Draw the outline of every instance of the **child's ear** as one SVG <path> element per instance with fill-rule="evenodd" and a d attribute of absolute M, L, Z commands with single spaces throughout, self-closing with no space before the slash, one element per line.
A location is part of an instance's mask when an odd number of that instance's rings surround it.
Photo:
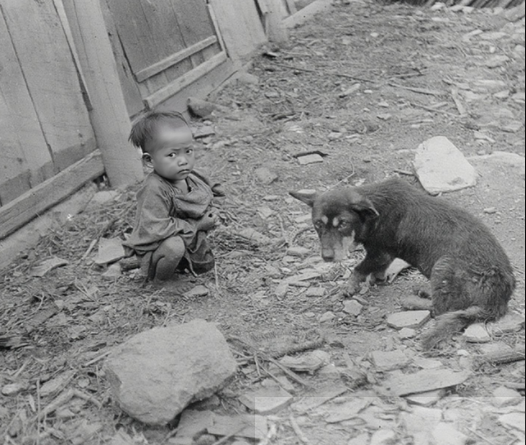
<path fill-rule="evenodd" d="M 148 153 L 143 153 L 142 159 L 144 164 L 149 168 L 153 168 L 153 163 L 151 155 Z"/>

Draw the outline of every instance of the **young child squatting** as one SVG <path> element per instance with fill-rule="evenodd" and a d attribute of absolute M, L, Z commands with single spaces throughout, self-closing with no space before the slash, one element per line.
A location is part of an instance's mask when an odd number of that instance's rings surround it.
<path fill-rule="evenodd" d="M 217 210 L 214 206 L 214 196 L 222 196 L 216 185 L 212 186 L 208 179 L 194 170 L 195 163 L 194 142 L 192 131 L 181 114 L 173 112 L 158 112 L 152 111 L 141 117 L 133 126 L 130 136 L 133 145 L 142 149 L 144 163 L 153 170 L 146 179 L 137 196 L 137 213 L 135 227 L 125 245 L 130 248 L 141 258 L 143 269 L 147 270 L 149 280 L 166 281 L 174 277 L 176 273 L 188 269 L 197 274 L 206 272 L 214 268 L 214 257 L 207 239 L 207 233 L 217 225 Z"/>

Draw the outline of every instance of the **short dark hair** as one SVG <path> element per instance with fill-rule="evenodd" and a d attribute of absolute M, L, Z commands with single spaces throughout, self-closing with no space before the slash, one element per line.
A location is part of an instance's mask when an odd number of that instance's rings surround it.
<path fill-rule="evenodd" d="M 132 129 L 128 140 L 136 147 L 140 148 L 145 151 L 146 142 L 153 139 L 157 126 L 161 123 L 167 123 L 172 124 L 176 128 L 190 127 L 187 121 L 181 113 L 173 111 L 150 111 L 143 114 L 136 119 L 132 126 Z"/>

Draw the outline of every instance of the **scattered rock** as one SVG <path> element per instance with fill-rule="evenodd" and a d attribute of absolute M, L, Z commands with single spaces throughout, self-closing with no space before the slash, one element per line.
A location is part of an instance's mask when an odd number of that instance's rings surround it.
<path fill-rule="evenodd" d="M 484 209 L 484 213 L 489 214 L 496 214 L 497 212 L 497 208 L 493 207 L 489 208 Z"/>
<path fill-rule="evenodd" d="M 420 328 L 426 324 L 431 318 L 431 313 L 428 311 L 410 311 L 408 312 L 397 313 L 388 317 L 387 322 L 388 326 L 395 329 L 400 330 L 406 328 L 413 328 L 415 329 Z"/>
<path fill-rule="evenodd" d="M 510 92 L 509 90 L 505 90 L 494 94 L 493 97 L 497 98 L 498 99 L 502 99 L 502 100 L 506 99 L 510 97 Z"/>
<path fill-rule="evenodd" d="M 499 353 L 509 352 L 513 352 L 513 348 L 503 342 L 499 342 L 495 343 L 492 343 L 482 344 L 478 347 L 481 353 L 484 354 L 489 355 Z"/>
<path fill-rule="evenodd" d="M 414 163 L 416 174 L 422 185 L 429 193 L 435 195 L 444 192 L 448 192 L 460 190 L 469 187 L 474 187 L 477 183 L 477 173 L 475 169 L 466 159 L 457 147 L 445 137 L 436 137 L 426 141 L 418 147 L 416 157 Z"/>
<path fill-rule="evenodd" d="M 414 360 L 414 365 L 425 370 L 429 370 L 438 369 L 442 368 L 444 366 L 441 361 L 431 359 L 423 358 L 417 358 L 415 359 Z"/>
<path fill-rule="evenodd" d="M 267 206 L 263 206 L 256 209 L 258 210 L 258 214 L 264 219 L 268 219 L 270 217 L 275 213 L 272 209 Z"/>
<path fill-rule="evenodd" d="M 466 330 L 463 336 L 467 342 L 472 343 L 487 343 L 491 341 L 491 337 L 483 324 L 477 323 L 469 326 Z"/>
<path fill-rule="evenodd" d="M 109 239 L 101 238 L 99 242 L 99 247 L 98 254 L 95 260 L 95 264 L 102 266 L 118 261 L 126 256 L 126 254 L 122 242 L 119 238 L 115 238 Z"/>
<path fill-rule="evenodd" d="M 215 326 L 202 320 L 196 320 L 187 324 L 164 328 L 157 328 L 136 335 L 115 350 L 106 362 L 106 374 L 109 379 L 113 396 L 122 409 L 132 417 L 144 423 L 154 425 L 164 425 L 170 422 L 190 404 L 208 397 L 224 387 L 237 371 L 237 364 L 225 339 Z"/>
<path fill-rule="evenodd" d="M 398 276 L 403 271 L 411 267 L 410 264 L 400 259 L 396 258 L 389 266 L 385 272 L 385 280 L 389 283 L 393 283 Z"/>
<path fill-rule="evenodd" d="M 494 399 L 494 405 L 498 407 L 514 406 L 521 402 L 523 398 L 522 398 L 521 394 L 514 390 L 504 387 L 498 387 L 493 393 Z"/>
<path fill-rule="evenodd" d="M 422 407 L 414 407 L 412 412 L 403 412 L 401 415 L 401 421 L 409 435 L 413 436 L 419 433 L 426 433 L 428 434 L 435 429 L 438 424 L 442 421 L 442 411 L 439 409 L 434 409 Z"/>
<path fill-rule="evenodd" d="M 331 363 L 331 356 L 326 352 L 319 350 L 317 350 L 310 353 L 304 354 L 300 356 L 296 357 L 292 357 L 286 356 L 280 360 L 280 364 L 298 372 L 314 372 L 327 365 Z"/>
<path fill-rule="evenodd" d="M 435 428 L 432 433 L 435 440 L 441 445 L 467 445 L 468 443 L 472 443 L 468 437 L 455 429 L 454 427 L 449 424 L 445 423 L 439 423 Z"/>
<path fill-rule="evenodd" d="M 251 228 L 246 228 L 236 233 L 238 233 L 242 237 L 255 244 L 256 245 L 267 245 L 272 244 L 272 240 L 266 236 Z"/>
<path fill-rule="evenodd" d="M 502 66 L 507 63 L 511 59 L 507 56 L 503 55 L 496 55 L 486 60 L 485 65 L 489 68 L 497 68 Z"/>
<path fill-rule="evenodd" d="M 249 85 L 259 85 L 260 81 L 259 77 L 255 75 L 249 73 L 245 71 L 241 71 L 241 72 L 237 74 L 237 81 L 242 84 Z"/>
<path fill-rule="evenodd" d="M 193 440 L 196 435 L 205 433 L 213 424 L 215 415 L 210 411 L 203 411 L 185 410 L 182 415 L 178 427 L 178 431 L 175 439 L 173 442 L 174 445 L 193 445 Z"/>
<path fill-rule="evenodd" d="M 516 133 L 520 131 L 523 127 L 523 123 L 519 121 L 511 121 L 507 123 L 502 125 L 501 125 L 500 129 L 505 132 L 508 133 Z"/>
<path fill-rule="evenodd" d="M 201 126 L 193 129 L 193 135 L 195 139 L 203 139 L 208 137 L 213 136 L 216 134 L 214 128 L 210 125 L 204 125 L 206 126 Z"/>
<path fill-rule="evenodd" d="M 321 155 L 317 154 L 309 154 L 307 155 L 299 155 L 297 158 L 300 165 L 307 165 L 319 163 L 323 163 L 324 161 L 323 157 Z"/>
<path fill-rule="evenodd" d="M 505 334 L 516 333 L 524 330 L 525 326 L 525 318 L 522 316 L 514 313 L 510 313 L 504 317 L 496 322 L 487 324 L 488 330 L 492 333 L 497 334 Z"/>
<path fill-rule="evenodd" d="M 210 290 L 205 286 L 203 285 L 199 285 L 184 294 L 185 297 L 190 299 L 193 298 L 197 298 L 206 297 L 210 294 Z"/>
<path fill-rule="evenodd" d="M 71 370 L 63 373 L 42 385 L 40 389 L 40 397 L 47 397 L 56 395 L 64 389 L 71 381 L 75 377 L 76 372 Z"/>
<path fill-rule="evenodd" d="M 69 264 L 69 261 L 61 259 L 57 257 L 53 257 L 47 260 L 46 260 L 39 265 L 35 267 L 31 270 L 31 276 L 36 277 L 44 277 L 48 273 L 57 268 L 65 266 Z"/>
<path fill-rule="evenodd" d="M 320 317 L 319 322 L 323 324 L 324 323 L 328 323 L 336 319 L 336 317 L 334 313 L 329 311 L 325 313 Z"/>
<path fill-rule="evenodd" d="M 204 119 L 208 118 L 216 111 L 221 111 L 225 112 L 228 111 L 228 108 L 203 100 L 196 98 L 189 98 L 187 101 L 187 105 L 192 114 L 196 116 Z"/>
<path fill-rule="evenodd" d="M 524 413 L 511 413 L 500 416 L 498 420 L 502 425 L 508 426 L 525 433 Z"/>
<path fill-rule="evenodd" d="M 443 389 L 432 391 L 424 393 L 414 395 L 406 397 L 406 400 L 413 405 L 417 405 L 425 407 L 429 407 L 434 405 L 440 401 L 447 393 L 447 391 Z"/>
<path fill-rule="evenodd" d="M 214 418 L 214 424 L 208 428 L 208 433 L 217 436 L 225 437 L 232 436 L 245 438 L 259 441 L 265 438 L 268 434 L 268 426 L 266 417 L 258 415 L 242 415 L 229 417 L 216 415 Z"/>
<path fill-rule="evenodd" d="M 371 445 L 392 445 L 396 443 L 397 436 L 395 432 L 391 430 L 387 430 L 381 429 L 383 430 L 376 431 L 373 435 L 371 439 Z"/>
<path fill-rule="evenodd" d="M 412 339 L 416 337 L 417 335 L 417 331 L 413 329 L 407 328 L 403 328 L 400 332 L 399 330 L 399 335 L 400 339 L 405 340 Z"/>
<path fill-rule="evenodd" d="M 392 352 L 376 351 L 371 354 L 372 360 L 375 367 L 377 371 L 382 372 L 386 372 L 406 367 L 411 361 L 405 354 L 403 351 L 397 350 Z"/>
<path fill-rule="evenodd" d="M 313 298 L 321 298 L 325 296 L 326 292 L 325 288 L 319 287 L 312 287 L 307 290 L 307 291 L 305 295 L 306 297 Z"/>
<path fill-rule="evenodd" d="M 17 383 L 14 383 L 8 384 L 3 387 L 1 392 L 3 396 L 10 397 L 15 396 L 24 391 L 28 389 L 29 386 L 27 382 L 21 382 Z"/>
<path fill-rule="evenodd" d="M 507 84 L 503 81 L 499 80 L 485 79 L 479 79 L 477 80 L 473 80 L 472 82 L 475 87 L 485 92 L 490 92 L 495 93 L 501 91 L 507 87 Z"/>
<path fill-rule="evenodd" d="M 508 10 L 504 13 L 505 18 L 509 21 L 512 22 L 516 22 L 522 19 L 525 15 L 525 4 L 524 2 L 520 5 L 515 7 Z"/>
<path fill-rule="evenodd" d="M 365 433 L 357 437 L 350 440 L 348 444 L 349 445 L 369 445 L 369 434 Z"/>
<path fill-rule="evenodd" d="M 357 317 L 362 313 L 363 309 L 363 308 L 362 304 L 361 304 L 355 300 L 352 300 L 345 303 L 343 311 L 347 314 L 351 315 L 352 316 Z"/>
<path fill-rule="evenodd" d="M 280 388 L 275 389 L 266 390 L 261 390 L 245 394 L 239 398 L 240 402 L 253 412 L 257 414 L 266 415 L 276 414 L 283 409 L 291 404 L 293 400 L 293 396 Z"/>
<path fill-rule="evenodd" d="M 438 370 L 427 370 L 421 371 L 415 374 L 407 375 L 393 375 L 386 383 L 387 389 L 393 394 L 397 396 L 403 396 L 427 392 L 440 389 L 458 386 L 466 381 L 472 373 L 467 371 L 460 372 L 456 372 L 445 369 Z"/>
<path fill-rule="evenodd" d="M 331 424 L 343 422 L 354 418 L 363 410 L 369 405 L 369 401 L 365 398 L 357 398 L 350 401 L 340 405 L 336 405 L 330 408 L 330 413 L 325 419 L 326 422 Z"/>
<path fill-rule="evenodd" d="M 307 256 L 311 254 L 311 249 L 306 248 L 302 247 L 290 247 L 287 251 L 287 255 L 289 255 L 295 257 L 303 257 Z"/>
<path fill-rule="evenodd" d="M 102 278 L 106 280 L 112 281 L 117 279 L 121 277 L 122 275 L 122 267 L 120 263 L 115 263 L 117 264 L 112 264 L 107 270 L 107 271 L 102 274 Z"/>
<path fill-rule="evenodd" d="M 267 168 L 262 167 L 264 168 L 259 168 L 255 170 L 255 175 L 259 182 L 265 185 L 269 185 L 273 183 L 279 179 L 279 177 L 276 173 L 271 171 Z"/>

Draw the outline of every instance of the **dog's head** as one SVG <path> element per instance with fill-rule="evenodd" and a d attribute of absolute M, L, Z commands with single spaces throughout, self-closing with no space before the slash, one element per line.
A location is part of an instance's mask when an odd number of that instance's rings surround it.
<path fill-rule="evenodd" d="M 378 218 L 379 214 L 371 201 L 354 188 L 347 188 L 334 190 L 320 194 L 314 191 L 306 190 L 295 192 L 290 192 L 291 196 L 309 205 L 312 209 L 312 220 L 320 239 L 323 259 L 328 262 L 343 261 L 346 257 L 351 247 L 362 240 L 368 226 Z"/>

